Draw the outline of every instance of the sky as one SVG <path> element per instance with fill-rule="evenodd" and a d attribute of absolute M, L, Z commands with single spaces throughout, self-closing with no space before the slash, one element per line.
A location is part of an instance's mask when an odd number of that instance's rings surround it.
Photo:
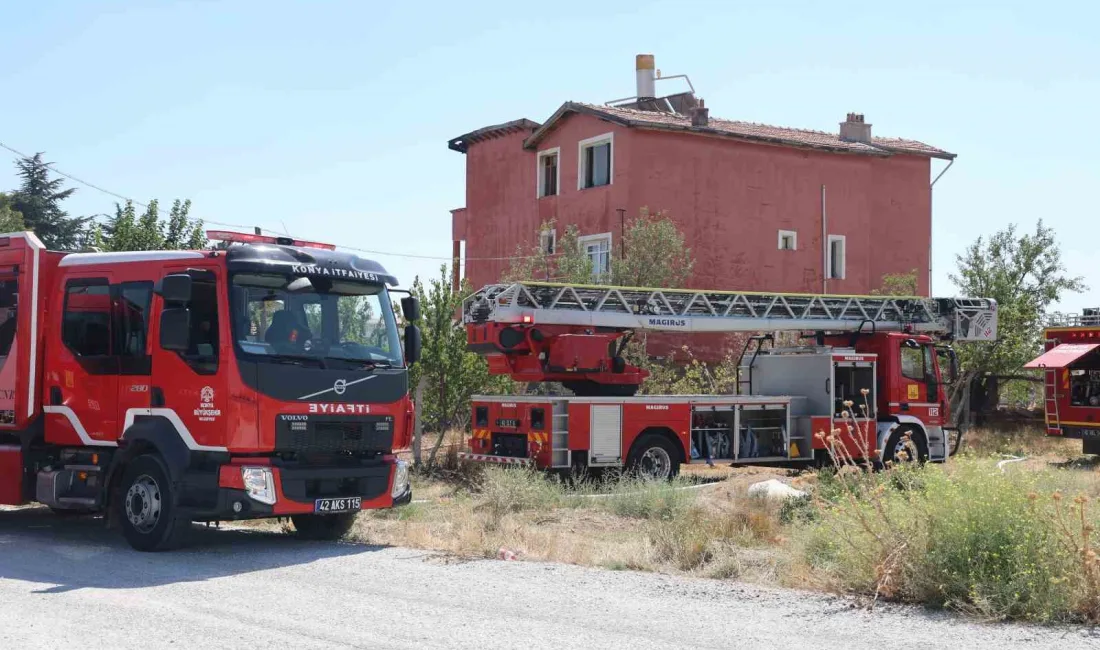
<path fill-rule="evenodd" d="M 465 159 L 445 146 L 449 139 L 482 126 L 524 117 L 543 122 L 566 99 L 598 103 L 634 94 L 634 54 L 652 53 L 664 75 L 687 74 L 715 117 L 833 131 L 847 112 L 863 112 L 877 135 L 914 138 L 959 154 L 957 161 L 935 186 L 933 202 L 933 294 L 951 295 L 955 256 L 976 239 L 1013 223 L 1030 232 L 1040 219 L 1055 229 L 1070 274 L 1083 276 L 1090 290 L 1065 297 L 1059 307 L 1069 312 L 1100 305 L 1100 272 L 1094 272 L 1100 174 L 1100 137 L 1095 118 L 1100 102 L 1100 3 L 1072 2 L 686 2 L 420 2 L 245 0 L 218 2 L 9 0 L 0 4 L 0 141 L 24 153 L 42 152 L 57 168 L 104 189 L 140 201 L 190 198 L 195 216 L 212 221 L 264 228 L 368 250 L 406 286 L 416 276 L 434 276 L 450 254 L 450 210 L 465 205 Z M 79 189 L 66 205 L 74 216 L 113 213 L 115 197 L 75 183 Z M 16 186 L 13 155 L 0 150 L 0 190 Z"/>

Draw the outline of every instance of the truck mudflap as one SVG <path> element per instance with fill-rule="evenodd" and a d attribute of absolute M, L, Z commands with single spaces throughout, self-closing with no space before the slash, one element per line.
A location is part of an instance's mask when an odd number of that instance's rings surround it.
<path fill-rule="evenodd" d="M 470 453 L 471 452 L 461 452 L 457 454 L 460 461 L 510 465 L 530 466 L 534 464 L 531 458 L 527 458 L 509 457 Z"/>
<path fill-rule="evenodd" d="M 307 466 L 285 467 L 262 463 L 265 459 L 235 459 L 219 468 L 216 505 L 212 510 L 197 510 L 192 514 L 197 518 L 244 519 L 318 513 L 331 514 L 350 511 L 386 508 L 411 502 L 411 489 L 406 468 L 393 458 L 377 465 L 355 466 Z M 395 495 L 395 479 L 399 484 Z"/>

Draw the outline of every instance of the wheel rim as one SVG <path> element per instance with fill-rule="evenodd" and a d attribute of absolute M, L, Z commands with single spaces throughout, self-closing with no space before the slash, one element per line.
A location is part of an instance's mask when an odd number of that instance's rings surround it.
<path fill-rule="evenodd" d="M 131 485 L 126 495 L 125 502 L 125 515 L 133 527 L 141 533 L 148 534 L 159 522 L 162 510 L 161 491 L 156 481 L 148 475 L 140 475 Z"/>
<path fill-rule="evenodd" d="M 646 450 L 640 460 L 640 472 L 645 478 L 659 479 L 663 479 L 668 477 L 671 471 L 671 459 L 667 451 L 660 447 L 654 447 Z"/>
<path fill-rule="evenodd" d="M 912 462 L 918 459 L 918 455 L 919 451 L 915 443 L 907 436 L 902 436 L 895 445 L 893 451 L 893 460 L 895 463 L 904 462 Z"/>

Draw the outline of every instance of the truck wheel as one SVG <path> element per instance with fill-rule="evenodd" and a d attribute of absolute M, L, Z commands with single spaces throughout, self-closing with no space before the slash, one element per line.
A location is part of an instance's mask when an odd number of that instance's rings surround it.
<path fill-rule="evenodd" d="M 118 519 L 121 523 L 124 535 L 132 547 L 140 551 L 158 551 L 171 549 L 179 545 L 190 526 L 190 522 L 176 517 L 176 496 L 166 468 L 158 455 L 146 454 L 137 457 L 128 463 L 123 473 L 120 488 L 115 499 Z"/>
<path fill-rule="evenodd" d="M 680 470 L 680 463 L 679 452 L 669 440 L 663 436 L 651 434 L 643 437 L 633 445 L 628 458 L 628 466 L 632 473 L 646 480 L 671 480 L 677 476 Z"/>
<path fill-rule="evenodd" d="M 291 519 L 298 536 L 304 539 L 315 540 L 326 540 L 333 541 L 341 539 L 350 531 L 354 524 L 358 513 L 353 512 L 331 515 L 322 515 L 308 514 L 292 515 Z"/>
<path fill-rule="evenodd" d="M 883 461 L 887 463 L 924 462 L 928 459 L 928 448 L 924 433 L 917 428 L 909 425 L 904 425 L 896 428 L 889 437 L 883 451 Z"/>

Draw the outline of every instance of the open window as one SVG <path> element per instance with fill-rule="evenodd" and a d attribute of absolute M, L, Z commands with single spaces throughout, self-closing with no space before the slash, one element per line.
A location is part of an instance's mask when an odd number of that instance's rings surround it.
<path fill-rule="evenodd" d="M 538 186 L 537 197 L 555 196 L 559 193 L 560 179 L 560 148 L 553 148 L 538 152 L 537 161 L 537 168 Z"/>
<path fill-rule="evenodd" d="M 842 235 L 828 235 L 828 262 L 827 277 L 830 279 L 844 279 L 846 276 L 846 237 Z"/>
<path fill-rule="evenodd" d="M 584 140 L 579 143 L 580 158 L 578 168 L 578 189 L 585 189 L 612 184 L 613 166 L 613 133 L 608 133 Z"/>

